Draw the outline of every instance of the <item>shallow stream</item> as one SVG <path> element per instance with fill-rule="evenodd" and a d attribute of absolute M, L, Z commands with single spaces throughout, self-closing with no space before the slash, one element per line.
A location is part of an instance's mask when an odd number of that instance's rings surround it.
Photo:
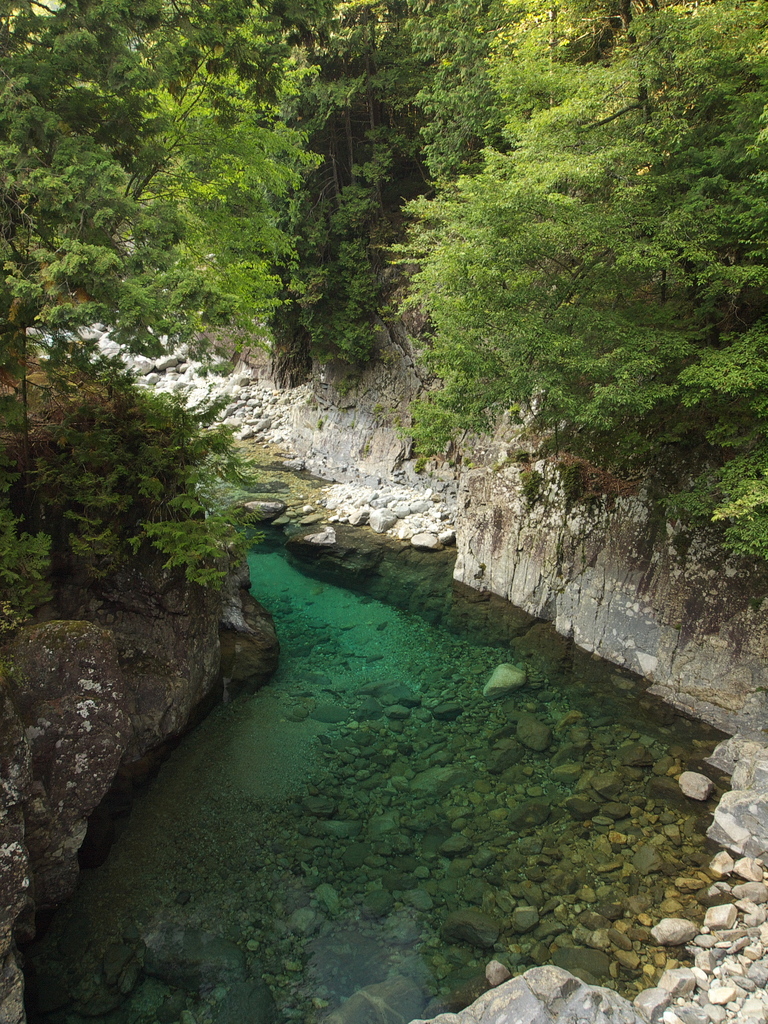
<path fill-rule="evenodd" d="M 551 961 L 631 995 L 657 978 L 675 954 L 650 945 L 648 928 L 662 916 L 703 917 L 696 893 L 708 886 L 705 830 L 712 807 L 682 798 L 674 776 L 701 763 L 720 737 L 706 726 L 682 719 L 646 696 L 640 680 L 570 648 L 554 631 L 497 602 L 471 602 L 452 590 L 447 573 L 431 601 L 398 581 L 397 559 L 350 590 L 333 584 L 328 566 L 317 580 L 286 560 L 281 540 L 272 539 L 251 553 L 253 592 L 274 614 L 282 647 L 280 669 L 269 686 L 221 706 L 178 747 L 140 799 L 105 865 L 83 873 L 79 890 L 31 953 L 37 1005 L 29 1020 L 65 1024 L 279 1024 L 319 1022 L 341 1007 L 335 1021 L 364 1024 L 379 1000 L 405 1021 L 467 1003 L 479 993 L 485 964 L 495 958 L 515 972 Z M 503 700 L 483 699 L 482 686 L 497 665 L 509 661 L 527 669 L 527 684 Z M 387 591 L 399 606 L 369 596 Z"/>

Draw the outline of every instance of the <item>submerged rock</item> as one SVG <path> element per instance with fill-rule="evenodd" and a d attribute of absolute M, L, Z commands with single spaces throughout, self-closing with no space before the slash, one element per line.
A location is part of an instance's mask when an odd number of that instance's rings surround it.
<path fill-rule="evenodd" d="M 195 991 L 204 985 L 213 986 L 220 983 L 243 981 L 245 976 L 245 956 L 236 944 L 200 929 L 165 923 L 144 937 L 146 949 L 144 968 L 146 973 L 163 981 L 172 986 Z"/>
<path fill-rule="evenodd" d="M 395 976 L 379 983 L 367 986 L 357 991 L 337 1010 L 324 1019 L 323 1024 L 407 1024 L 423 1009 L 424 999 L 421 989 L 414 981 L 409 978 Z"/>
<path fill-rule="evenodd" d="M 700 773 L 690 771 L 686 771 L 681 774 L 678 780 L 680 788 L 684 795 L 696 800 L 703 801 L 707 800 L 714 789 L 714 783 L 708 778 Z"/>
<path fill-rule="evenodd" d="M 699 929 L 697 925 L 687 920 L 679 918 L 663 918 L 651 931 L 651 936 L 654 942 L 660 945 L 682 945 L 692 940 L 698 933 Z"/>
<path fill-rule="evenodd" d="M 517 728 L 517 739 L 525 746 L 532 750 L 541 752 L 547 749 L 551 743 L 552 735 L 550 727 L 534 716 L 526 714 L 519 718 Z"/>
<path fill-rule="evenodd" d="M 526 671 L 510 663 L 503 663 L 496 667 L 483 688 L 483 696 L 491 699 L 507 695 L 525 685 L 527 678 Z"/>
<path fill-rule="evenodd" d="M 277 1024 L 278 1020 L 277 1010 L 270 989 L 263 980 L 259 980 L 236 983 L 229 988 L 221 1000 L 213 1005 L 212 1024 Z"/>
<path fill-rule="evenodd" d="M 500 935 L 500 926 L 495 920 L 482 912 L 474 909 L 461 909 L 453 912 L 447 916 L 443 923 L 441 931 L 442 937 L 448 942 L 465 942 L 480 949 L 492 947 Z"/>

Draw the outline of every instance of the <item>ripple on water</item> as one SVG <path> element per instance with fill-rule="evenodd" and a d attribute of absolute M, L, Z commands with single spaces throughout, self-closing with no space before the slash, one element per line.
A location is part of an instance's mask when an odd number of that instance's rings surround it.
<path fill-rule="evenodd" d="M 58 1024 L 224 1024 L 245 1013 L 255 1021 L 321 1021 L 338 1006 L 352 1024 L 360 988 L 399 1007 L 404 1021 L 438 1005 L 457 1007 L 477 996 L 485 963 L 495 957 L 515 971 L 552 961 L 631 994 L 671 966 L 667 953 L 648 945 L 648 927 L 660 916 L 702 917 L 697 895 L 706 885 L 703 829 L 708 808 L 682 798 L 674 776 L 706 755 L 719 737 L 704 726 L 683 720 L 647 699 L 638 681 L 571 649 L 538 623 L 509 645 L 487 631 L 487 608 L 454 604 L 450 620 L 464 625 L 453 631 L 373 599 L 301 575 L 277 552 L 261 548 L 251 556 L 255 594 L 275 615 L 282 646 L 281 667 L 269 687 L 217 709 L 171 756 L 150 788 L 139 799 L 107 863 L 84 875 L 80 889 L 33 952 L 42 1020 Z M 497 664 L 510 661 L 527 665 L 528 684 L 504 700 L 483 700 L 481 687 Z M 264 976 L 278 1008 L 258 982 Z"/>

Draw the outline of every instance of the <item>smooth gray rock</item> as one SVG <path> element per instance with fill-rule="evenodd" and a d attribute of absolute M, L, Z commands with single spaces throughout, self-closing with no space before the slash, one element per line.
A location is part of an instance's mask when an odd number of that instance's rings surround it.
<path fill-rule="evenodd" d="M 420 550 L 441 550 L 443 546 L 436 534 L 425 532 L 421 532 L 411 537 L 411 545 Z"/>
<path fill-rule="evenodd" d="M 745 883 L 733 885 L 732 890 L 737 899 L 742 900 L 746 899 L 758 905 L 768 902 L 768 886 L 761 882 L 745 882 Z"/>
<path fill-rule="evenodd" d="M 714 784 L 709 778 L 698 772 L 686 771 L 680 775 L 678 781 L 681 790 L 685 796 L 698 801 L 704 801 L 708 799 L 714 788 Z"/>
<path fill-rule="evenodd" d="M 660 945 L 681 945 L 691 941 L 699 932 L 698 926 L 690 921 L 680 918 L 663 918 L 651 931 L 651 936 L 654 942 Z"/>
<path fill-rule="evenodd" d="M 483 690 L 483 696 L 491 699 L 507 695 L 525 685 L 527 677 L 526 670 L 510 663 L 502 663 L 496 667 L 485 684 Z"/>
<path fill-rule="evenodd" d="M 658 987 L 654 987 L 641 992 L 634 1000 L 633 1004 L 651 1024 L 659 1024 L 665 1011 L 671 1003 L 672 997 L 670 991 Z"/>
<path fill-rule="evenodd" d="M 658 987 L 668 991 L 673 998 L 684 997 L 694 992 L 696 985 L 696 976 L 690 968 L 678 968 L 666 970 L 659 981 Z"/>
<path fill-rule="evenodd" d="M 452 912 L 444 920 L 441 931 L 443 939 L 447 942 L 465 942 L 478 948 L 489 948 L 493 946 L 500 933 L 500 926 L 494 919 L 478 910 L 469 908 Z"/>
<path fill-rule="evenodd" d="M 386 508 L 377 508 L 370 513 L 369 524 L 372 530 L 377 533 L 384 533 L 398 522 L 398 518 L 395 513 Z"/>

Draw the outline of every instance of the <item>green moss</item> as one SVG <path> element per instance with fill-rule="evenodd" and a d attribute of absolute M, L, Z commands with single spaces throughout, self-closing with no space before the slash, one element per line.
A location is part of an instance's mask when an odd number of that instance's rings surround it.
<path fill-rule="evenodd" d="M 541 473 L 535 470 L 521 470 L 520 477 L 523 494 L 529 507 L 537 503 L 541 496 L 542 488 L 544 479 Z"/>

